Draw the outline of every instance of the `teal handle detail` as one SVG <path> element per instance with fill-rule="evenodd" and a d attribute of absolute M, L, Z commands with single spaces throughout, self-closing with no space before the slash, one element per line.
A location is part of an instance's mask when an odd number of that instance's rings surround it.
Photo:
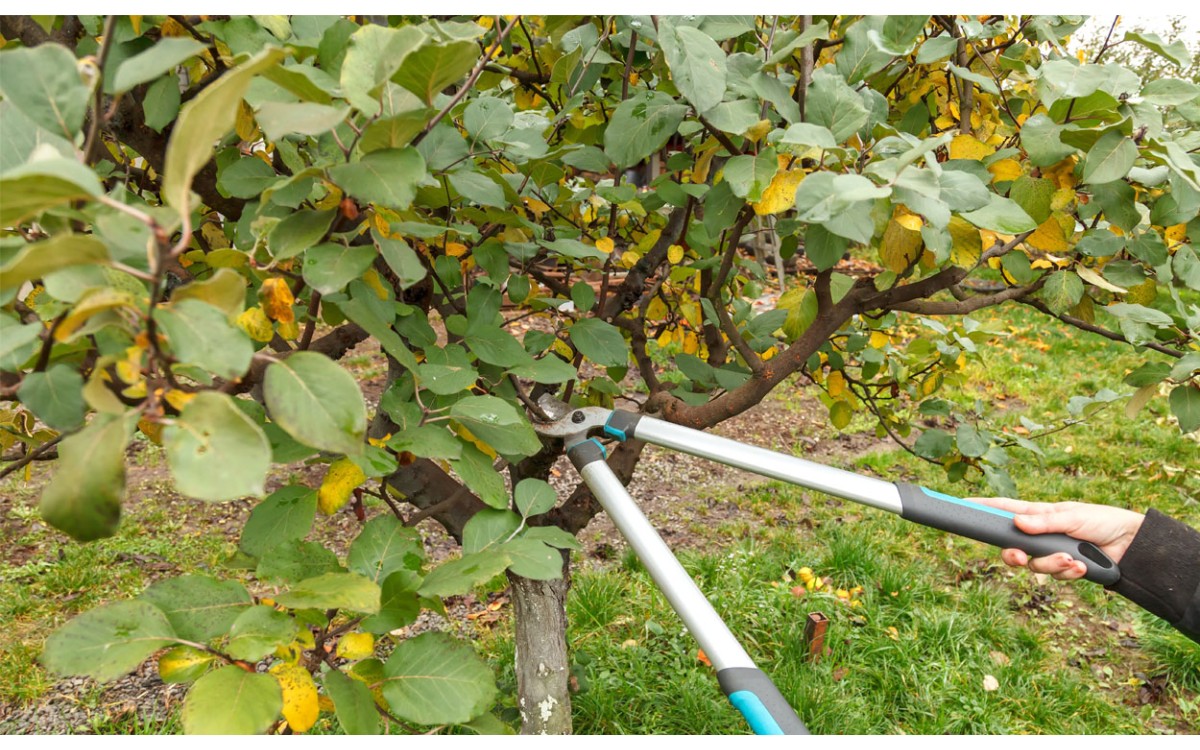
<path fill-rule="evenodd" d="M 729 700 L 742 714 L 756 735 L 782 735 L 785 733 L 756 694 L 748 691 L 738 691 L 729 695 Z"/>
<path fill-rule="evenodd" d="M 986 512 L 1009 519 L 1014 518 L 1015 514 L 1001 509 L 973 502 L 937 491 L 921 486 L 920 489 L 930 496 L 964 507 L 971 508 L 975 510 Z"/>

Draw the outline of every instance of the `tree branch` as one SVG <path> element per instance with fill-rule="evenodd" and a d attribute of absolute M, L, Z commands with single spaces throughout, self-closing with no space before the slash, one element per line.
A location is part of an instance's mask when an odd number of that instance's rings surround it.
<path fill-rule="evenodd" d="M 1175 358 L 1181 358 L 1184 353 L 1155 342 L 1150 342 L 1136 345 L 1132 344 L 1121 334 L 1064 313 L 1055 313 L 1041 300 L 1030 298 L 1018 298 L 1018 301 L 1076 328 L 1100 335 L 1111 340 L 1135 346 L 1142 346 Z"/>

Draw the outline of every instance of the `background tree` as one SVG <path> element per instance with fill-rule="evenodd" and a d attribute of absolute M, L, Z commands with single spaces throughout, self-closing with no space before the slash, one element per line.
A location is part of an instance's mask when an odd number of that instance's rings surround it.
<path fill-rule="evenodd" d="M 569 549 L 599 508 L 583 485 L 561 499 L 545 481 L 563 446 L 542 444 L 528 422 L 543 392 L 577 403 L 621 404 L 702 429 L 745 411 L 783 383 L 818 390 L 838 428 L 863 410 L 912 453 L 1003 494 L 1017 494 L 1003 466 L 1050 426 L 1027 424 L 1027 436 L 989 428 L 985 404 L 967 413 L 939 395 L 993 334 L 969 315 L 1010 302 L 1145 352 L 1128 411 L 1164 392 L 1183 432 L 1200 427 L 1200 262 L 1190 240 L 1198 224 L 1200 86 L 1177 78 L 1146 79 L 1103 56 L 1082 63 L 1061 46 L 1082 19 L 1058 16 L 393 18 L 120 16 L 1 19 L 0 142 L 0 361 L 8 474 L 58 450 L 59 464 L 40 501 L 43 518 L 81 541 L 108 535 L 119 524 L 126 446 L 138 433 L 163 446 L 178 491 L 208 502 L 263 495 L 273 464 L 328 463 L 321 487 L 284 486 L 254 508 L 231 565 L 255 584 L 187 575 L 79 617 L 49 638 L 44 661 L 52 670 L 111 679 L 157 651 L 164 680 L 193 682 L 183 713 L 188 731 L 306 730 L 317 719 L 322 689 L 346 732 L 378 731 L 380 716 L 403 727 L 464 723 L 486 731 L 497 689 L 468 646 L 434 634 L 397 643 L 381 661 L 374 646 L 427 608 L 507 570 L 514 586 L 523 730 L 570 730 L 564 612 Z M 740 250 L 756 217 L 770 217 L 785 257 L 803 253 L 800 271 L 768 313 L 752 308 L 771 272 Z M 372 404 L 336 360 L 371 337 L 388 357 L 387 390 Z M 351 505 L 366 523 L 344 560 L 307 537 L 316 517 Z M 463 557 L 429 568 L 415 523 L 432 516 L 462 543 Z M 1123 397 L 1108 389 L 1071 400 L 1071 420 Z M 621 443 L 608 460 L 628 482 L 643 446 Z M 661 165 L 643 190 L 626 182 L 625 171 L 645 161 Z M 1161 39 L 1134 40 L 1173 65 L 1185 64 Z M 366 521 L 362 495 L 376 496 L 385 510 Z M 937 424 L 912 438 L 915 416 Z"/>

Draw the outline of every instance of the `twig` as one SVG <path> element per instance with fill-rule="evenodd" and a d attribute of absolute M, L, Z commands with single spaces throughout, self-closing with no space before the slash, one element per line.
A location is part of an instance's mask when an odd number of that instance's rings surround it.
<path fill-rule="evenodd" d="M 111 14 L 106 19 L 103 31 L 103 37 L 97 59 L 97 79 L 94 85 L 94 92 L 93 111 L 88 133 L 83 150 L 83 163 L 91 165 L 92 154 L 99 139 L 100 123 L 102 117 L 104 88 L 103 83 L 103 71 L 112 46 L 112 42 L 114 35 L 116 16 Z"/>
<path fill-rule="evenodd" d="M 31 462 L 39 459 L 39 457 L 61 442 L 69 433 L 62 433 L 33 450 L 28 452 L 20 459 L 0 470 L 0 479 L 12 473 L 21 469 Z"/>
<path fill-rule="evenodd" d="M 1103 44 L 1092 63 L 1094 64 L 1098 64 L 1101 58 L 1109 48 L 1109 42 L 1116 27 L 1120 20 L 1120 15 L 1114 17 L 1114 19 Z"/>

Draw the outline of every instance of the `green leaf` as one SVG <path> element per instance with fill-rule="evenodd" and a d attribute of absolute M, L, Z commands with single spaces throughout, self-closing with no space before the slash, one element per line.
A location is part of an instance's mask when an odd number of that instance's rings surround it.
<path fill-rule="evenodd" d="M 318 543 L 310 542 L 284 542 L 268 549 L 262 556 L 256 571 L 256 576 L 261 579 L 291 583 L 343 570 L 335 554 Z"/>
<path fill-rule="evenodd" d="M 986 440 L 974 426 L 969 424 L 962 424 L 957 427 L 956 434 L 956 441 L 958 449 L 962 455 L 970 457 L 982 457 L 991 446 L 990 441 Z"/>
<path fill-rule="evenodd" d="M 1082 180 L 1086 183 L 1105 183 L 1124 178 L 1132 167 L 1138 155 L 1138 150 L 1132 139 L 1113 129 L 1101 136 L 1084 158 L 1082 169 Z"/>
<path fill-rule="evenodd" d="M 507 205 L 503 189 L 493 181 L 484 175 L 477 172 L 463 170 L 448 175 L 449 182 L 460 195 L 470 201 L 484 206 L 503 207 Z"/>
<path fill-rule="evenodd" d="M 80 426 L 86 414 L 87 406 L 82 395 L 84 380 L 76 370 L 69 366 L 60 364 L 50 367 L 46 372 L 32 372 L 25 375 L 17 392 L 19 400 L 48 426 L 60 431 L 70 431 Z"/>
<path fill-rule="evenodd" d="M 1168 249 L 1162 239 L 1157 232 L 1151 231 L 1126 242 L 1126 247 L 1130 254 L 1151 266 L 1157 267 L 1166 262 L 1168 257 Z"/>
<path fill-rule="evenodd" d="M 343 732 L 348 735 L 374 735 L 379 733 L 380 725 L 380 718 L 369 689 L 364 682 L 348 677 L 338 669 L 331 669 L 325 674 L 324 685 L 327 695 L 333 701 L 338 722 Z"/>
<path fill-rule="evenodd" d="M 522 539 L 535 539 L 558 549 L 566 549 L 581 550 L 583 545 L 570 533 L 555 526 L 530 527 L 520 535 Z"/>
<path fill-rule="evenodd" d="M 349 112 L 349 108 L 330 106 L 310 102 L 294 103 L 279 103 L 271 102 L 263 105 L 256 113 L 256 119 L 267 138 L 273 141 L 290 134 L 319 135 L 331 130 L 345 120 Z"/>
<path fill-rule="evenodd" d="M 66 48 L 54 42 L 4 52 L 4 65 L 0 67 L 0 96 L 18 108 L 31 120 L 51 133 L 74 141 L 82 126 L 89 102 L 89 88 L 82 82 L 74 55 Z M 11 194 L 5 192 L 6 203 Z"/>
<path fill-rule="evenodd" d="M 35 151 L 39 151 L 39 156 L 49 156 L 55 153 L 65 159 L 74 161 L 74 146 L 66 139 L 43 128 L 29 118 L 10 102 L 0 100 L 0 122 L 4 123 L 4 138 L 0 140 L 0 174 L 25 165 L 31 158 Z M 6 203 L 10 196 L 6 192 L 5 197 Z"/>
<path fill-rule="evenodd" d="M 336 299 L 332 296 L 327 298 L 330 302 L 334 302 L 346 316 L 359 325 L 378 341 L 383 350 L 392 357 L 402 366 L 412 371 L 418 366 L 415 357 L 389 323 L 380 318 L 375 312 L 375 308 L 361 297 L 348 298 L 337 294 Z M 367 291 L 367 295 L 374 295 L 374 291 Z"/>
<path fill-rule="evenodd" d="M 300 609 L 343 609 L 359 613 L 372 614 L 378 612 L 380 608 L 381 591 L 379 585 L 368 578 L 356 573 L 327 573 L 320 576 L 304 580 L 291 587 L 287 592 L 276 597 L 276 601 L 283 606 Z"/>
<path fill-rule="evenodd" d="M 1105 65 L 1081 64 L 1072 59 L 1059 59 L 1044 62 L 1039 70 L 1040 77 L 1038 87 L 1043 102 L 1048 106 L 1061 99 L 1085 97 L 1101 89 L 1108 81 L 1110 74 Z"/>
<path fill-rule="evenodd" d="M 563 555 L 559 550 L 535 539 L 521 538 L 506 543 L 500 548 L 512 561 L 509 568 L 515 574 L 534 580 L 557 580 L 562 577 L 563 567 Z"/>
<path fill-rule="evenodd" d="M 477 657 L 471 644 L 459 642 L 442 633 L 425 633 L 399 644 L 384 666 L 386 678 L 382 685 L 382 692 L 392 712 L 402 719 L 420 724 L 458 724 L 467 722 L 486 711 L 499 696 L 491 669 Z"/>
<path fill-rule="evenodd" d="M 123 601 L 95 608 L 76 617 L 50 635 L 40 659 L 48 670 L 58 675 L 85 675 L 100 681 L 112 680 L 133 670 L 152 653 L 174 643 L 175 635 L 167 618 L 158 608 L 144 601 Z"/>
<path fill-rule="evenodd" d="M 1177 279 L 1192 290 L 1200 290 L 1200 258 L 1191 246 L 1184 244 L 1177 248 L 1171 264 L 1172 271 Z"/>
<path fill-rule="evenodd" d="M 780 140 L 781 143 L 808 146 L 826 149 L 832 149 L 837 147 L 833 134 L 828 128 L 810 123 L 796 123 L 787 128 Z"/>
<path fill-rule="evenodd" d="M 978 73 L 973 72 L 966 68 L 951 63 L 946 66 L 958 78 L 975 84 L 985 91 L 995 96 L 999 96 L 1000 92 L 994 80 Z"/>
<path fill-rule="evenodd" d="M 417 366 L 417 379 L 421 386 L 439 395 L 451 395 L 473 388 L 479 377 L 479 373 L 473 368 L 468 366 L 434 365 L 424 363 Z"/>
<path fill-rule="evenodd" d="M 943 35 L 927 39 L 917 51 L 916 60 L 917 64 L 926 64 L 947 58 L 956 51 L 957 45 L 956 39 L 948 35 Z"/>
<path fill-rule="evenodd" d="M 1179 422 L 1182 433 L 1189 433 L 1200 427 L 1200 387 L 1193 383 L 1185 383 L 1172 389 L 1168 399 L 1172 413 Z"/>
<path fill-rule="evenodd" d="M 757 156 L 745 155 L 735 156 L 728 161 L 724 169 L 724 179 L 729 183 L 734 195 L 749 202 L 758 202 L 778 170 L 778 161 L 774 149 L 764 149 Z"/>
<path fill-rule="evenodd" d="M 259 605 L 243 610 L 232 623 L 229 630 L 229 640 L 224 651 L 236 659 L 252 662 L 256 662 L 271 654 L 279 646 L 289 644 L 297 635 L 299 627 L 295 619 L 288 614 L 276 610 L 272 607 Z"/>
<path fill-rule="evenodd" d="M 234 126 L 239 105 L 252 80 L 256 75 L 278 63 L 285 55 L 283 50 L 273 48 L 262 51 L 246 62 L 223 74 L 213 83 L 204 88 L 196 97 L 183 106 L 167 146 L 160 194 L 164 203 L 181 212 L 188 212 L 190 203 L 189 198 L 192 180 L 212 156 L 214 143 L 224 137 Z"/>
<path fill-rule="evenodd" d="M 233 623 L 253 602 L 245 587 L 237 581 L 223 581 L 201 575 L 187 575 L 160 581 L 150 586 L 139 598 L 154 605 L 163 612 L 178 636 L 187 640 L 206 642 L 228 632 Z"/>
<path fill-rule="evenodd" d="M 619 105 L 609 121 L 604 134 L 604 150 L 617 166 L 622 169 L 632 166 L 662 148 L 679 127 L 687 110 L 686 106 L 678 103 L 669 95 L 662 92 L 648 90 L 631 96 Z"/>
<path fill-rule="evenodd" d="M 1047 220 L 1051 214 L 1051 204 L 1055 191 L 1055 185 L 1051 180 L 1023 175 L 1014 181 L 1010 189 L 1009 197 L 1029 215 L 1039 225 Z"/>
<path fill-rule="evenodd" d="M 213 654 L 188 646 L 181 645 L 170 649 L 160 655 L 157 663 L 159 676 L 165 684 L 176 684 L 193 682 L 201 677 L 218 657 Z"/>
<path fill-rule="evenodd" d="M 1183 41 L 1175 41 L 1168 44 L 1161 39 L 1157 34 L 1137 31 L 1126 32 L 1123 41 L 1134 41 L 1168 60 L 1181 68 L 1185 68 L 1191 63 L 1191 55 Z"/>
<path fill-rule="evenodd" d="M 471 433 L 501 454 L 507 456 L 526 456 L 536 454 L 541 448 L 541 443 L 528 421 L 512 404 L 495 396 L 469 396 L 455 402 L 451 407 L 450 416 L 466 427 Z"/>
<path fill-rule="evenodd" d="M 848 86 L 843 78 L 830 70 L 830 66 L 823 66 L 814 73 L 807 95 L 805 121 L 827 128 L 832 133 L 836 143 L 842 143 L 867 123 L 870 114 L 855 90 Z"/>
<path fill-rule="evenodd" d="M 528 379 L 538 383 L 551 384 L 568 382 L 577 376 L 577 371 L 568 363 L 552 355 L 549 355 L 529 363 L 512 367 L 509 372 L 519 377 Z"/>
<path fill-rule="evenodd" d="M 871 32 L 880 33 L 886 20 L 883 16 L 867 16 L 853 23 L 845 33 L 845 42 L 836 59 L 836 70 L 847 82 L 853 84 L 886 67 L 894 54 L 880 50 L 871 40 Z"/>
<path fill-rule="evenodd" d="M 913 450 L 917 455 L 927 459 L 938 460 L 952 451 L 955 445 L 955 438 L 945 431 L 938 429 L 927 429 L 918 437 L 913 446 Z"/>
<path fill-rule="evenodd" d="M 220 187 L 232 197 L 246 199 L 255 198 L 280 179 L 272 167 L 259 158 L 251 156 L 239 159 L 221 170 L 218 183 Z"/>
<path fill-rule="evenodd" d="M 264 379 L 264 399 L 272 420 L 300 442 L 313 447 L 337 453 L 356 455 L 361 452 L 366 430 L 366 410 L 361 391 L 352 375 L 322 354 L 301 351 L 269 366 Z"/>
<path fill-rule="evenodd" d="M 445 43 L 428 41 L 405 59 L 392 80 L 420 97 L 427 104 L 432 104 L 436 96 L 445 88 L 458 81 L 472 69 L 480 57 L 480 47 L 471 39 Z"/>
<path fill-rule="evenodd" d="M 509 510 L 505 509 L 484 508 L 476 512 L 463 527 L 462 546 L 464 554 L 469 555 L 481 552 L 508 540 L 520 529 L 523 523 L 522 518 Z"/>
<path fill-rule="evenodd" d="M 414 147 L 379 150 L 368 153 L 359 161 L 338 165 L 328 169 L 332 180 L 349 194 L 361 200 L 396 210 L 406 210 L 415 198 L 416 186 L 425 178 L 426 172 L 425 160 Z"/>
<path fill-rule="evenodd" d="M 1070 271 L 1056 271 L 1049 276 L 1042 289 L 1042 297 L 1053 312 L 1058 313 L 1066 312 L 1080 301 L 1085 291 L 1084 286 L 1078 275 Z"/>
<path fill-rule="evenodd" d="M 277 223 L 267 236 L 267 243 L 273 257 L 278 260 L 291 258 L 318 244 L 329 230 L 336 213 L 333 209 L 321 211 L 304 209 L 290 214 Z"/>
<path fill-rule="evenodd" d="M 392 514 L 378 516 L 367 523 L 350 548 L 347 564 L 351 571 L 358 573 L 381 585 L 394 571 L 407 570 L 416 573 L 420 572 L 425 559 L 424 549 L 419 532 L 407 527 Z"/>
<path fill-rule="evenodd" d="M 507 368 L 528 364 L 531 360 L 530 356 L 511 333 L 497 327 L 480 324 L 469 328 L 464 339 L 469 349 L 483 362 Z"/>
<path fill-rule="evenodd" d="M 40 513 L 46 522 L 82 542 L 113 535 L 119 522 L 121 501 L 125 491 L 125 447 L 131 437 L 136 416 L 133 412 L 119 416 L 98 414 L 83 430 L 65 439 L 59 447 L 60 458 L 54 474 L 42 493 L 40 501 Z"/>
<path fill-rule="evenodd" d="M 554 508 L 558 500 L 557 493 L 550 484 L 542 480 L 534 478 L 527 478 L 520 481 L 514 489 L 514 500 L 521 515 L 527 518 L 545 513 Z"/>
<path fill-rule="evenodd" d="M 382 25 L 369 24 L 363 26 L 353 33 L 340 70 L 340 84 L 346 98 L 354 107 L 370 117 L 380 113 L 380 107 L 377 97 L 380 89 L 397 71 L 409 55 L 426 40 L 426 34 L 415 26 L 406 26 L 399 29 L 392 29 Z"/>
<path fill-rule="evenodd" d="M 27 282 L 42 278 L 53 272 L 74 266 L 105 263 L 109 259 L 106 245 L 93 236 L 80 234 L 62 234 L 45 241 L 27 244 L 19 252 L 0 268 L 0 291 L 17 290 Z M 9 199 L 6 191 L 5 200 Z"/>
<path fill-rule="evenodd" d="M 173 71 L 177 66 L 206 49 L 206 45 L 191 38 L 179 37 L 165 37 L 145 51 L 123 60 L 117 69 L 111 84 L 105 86 L 106 93 L 117 94 L 129 91 L 140 84 L 148 82 L 166 73 Z"/>
<path fill-rule="evenodd" d="M 269 675 L 248 672 L 236 666 L 225 666 L 206 675 L 196 682 L 186 697 L 182 714 L 184 731 L 189 734 L 208 734 L 223 735 L 263 733 L 278 719 L 282 708 L 282 694 L 278 681 Z"/>
<path fill-rule="evenodd" d="M 305 255 L 302 273 L 304 280 L 312 287 L 323 294 L 328 295 L 340 291 L 352 281 L 361 277 L 372 264 L 376 255 L 375 247 L 368 245 L 346 245 L 336 242 L 328 242 L 311 247 Z"/>
<path fill-rule="evenodd" d="M 1030 158 L 1030 163 L 1036 166 L 1050 166 L 1075 153 L 1077 149 L 1073 146 L 1061 143 L 1060 136 L 1063 128 L 1055 123 L 1045 113 L 1039 113 L 1028 119 L 1020 129 L 1021 144 Z"/>
<path fill-rule="evenodd" d="M 268 550 L 281 543 L 302 540 L 311 530 L 317 507 L 317 494 L 315 490 L 301 486 L 285 486 L 272 493 L 252 510 L 242 530 L 239 546 L 242 551 L 254 557 L 260 557 Z"/>
<path fill-rule="evenodd" d="M 183 299 L 166 308 L 157 308 L 154 318 L 166 334 L 172 350 L 180 363 L 197 365 L 225 379 L 232 379 L 244 375 L 249 368 L 254 352 L 253 344 L 245 332 L 229 323 L 226 313 L 207 303 L 194 299 Z"/>
<path fill-rule="evenodd" d="M 433 424 L 407 428 L 395 434 L 388 442 L 388 447 L 396 452 L 407 451 L 419 457 L 430 458 L 459 459 L 462 454 L 463 442 L 443 426 Z"/>
<path fill-rule="evenodd" d="M 608 367 L 619 367 L 628 365 L 630 357 L 629 347 L 621 333 L 615 326 L 595 318 L 584 318 L 574 323 L 569 330 L 570 338 L 581 353 L 596 364 Z"/>
<path fill-rule="evenodd" d="M 1172 78 L 1163 78 L 1150 81 L 1143 88 L 1141 93 L 1143 101 L 1162 106 L 1175 106 L 1189 102 L 1200 96 L 1200 87 L 1191 82 Z"/>
<path fill-rule="evenodd" d="M 1035 230 L 1038 225 L 1017 203 L 1006 198 L 991 193 L 989 205 L 973 211 L 962 212 L 960 216 L 978 227 L 1006 234 L 1015 234 Z"/>
<path fill-rule="evenodd" d="M 365 631 L 377 634 L 384 634 L 411 624 L 417 620 L 421 607 L 417 593 L 422 581 L 421 576 L 409 570 L 401 569 L 392 573 L 383 580 L 380 612 L 363 620 L 362 627 Z"/>
<path fill-rule="evenodd" d="M 401 289 L 408 289 L 425 278 L 427 271 L 419 257 L 404 240 L 396 238 L 386 238 L 376 235 L 375 238 L 382 256 L 387 264 L 397 276 Z"/>
<path fill-rule="evenodd" d="M 694 27 L 676 25 L 666 16 L 659 24 L 658 42 L 671 73 L 673 83 L 698 113 L 704 113 L 722 101 L 726 87 L 726 61 L 724 52 L 711 37 Z"/>
<path fill-rule="evenodd" d="M 424 580 L 418 592 L 422 596 L 433 596 L 444 597 L 464 594 L 475 586 L 486 582 L 506 569 L 511 561 L 508 556 L 496 550 L 488 550 L 480 553 L 465 555 L 461 558 L 443 563 L 429 573 Z"/>
<path fill-rule="evenodd" d="M 514 120 L 514 116 L 511 105 L 502 99 L 485 96 L 473 100 L 467 107 L 464 113 L 464 126 L 471 137 L 478 141 L 486 141 L 501 136 L 508 131 Z"/>
<path fill-rule="evenodd" d="M 271 464 L 271 450 L 269 441 L 255 422 L 236 406 L 232 398 L 215 390 L 198 393 L 185 407 L 177 420 L 167 425 L 163 432 L 163 444 L 178 491 L 193 498 L 211 501 L 233 500 L 250 495 L 261 496 L 264 492 L 266 476 Z"/>

